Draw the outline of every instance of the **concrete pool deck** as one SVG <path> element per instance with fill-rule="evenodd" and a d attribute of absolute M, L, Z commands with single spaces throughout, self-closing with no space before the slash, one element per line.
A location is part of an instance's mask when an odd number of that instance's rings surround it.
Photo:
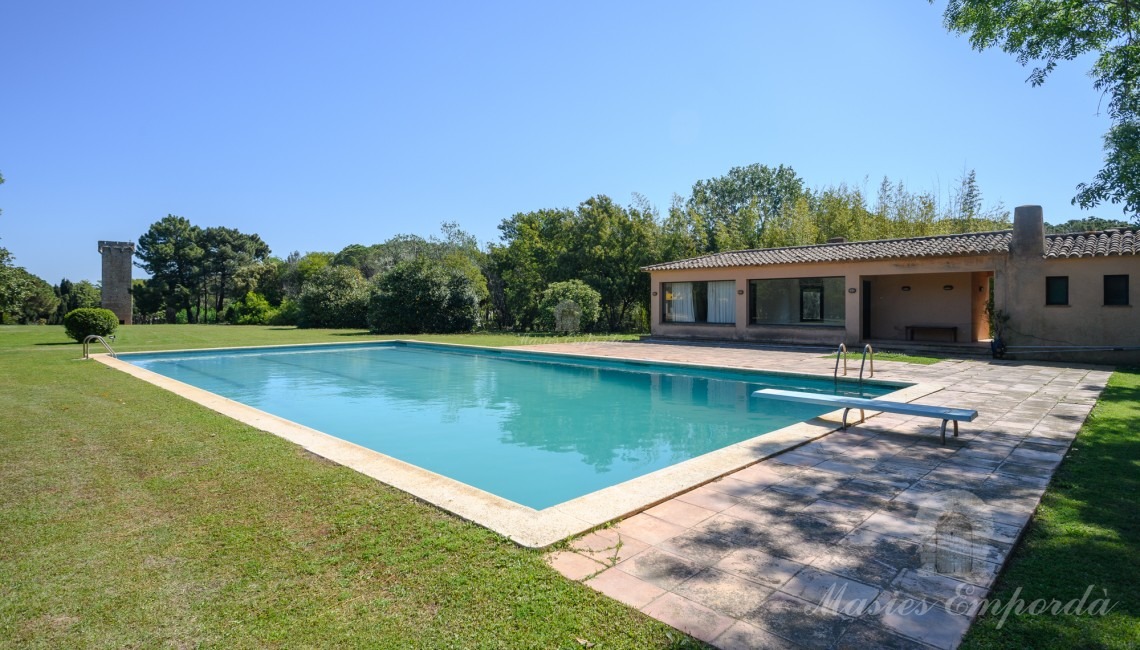
<path fill-rule="evenodd" d="M 549 563 L 564 574 L 718 648 L 956 648 L 1032 515 L 1048 483 L 1105 386 L 1112 370 L 1097 366 L 1076 367 L 1040 362 L 946 360 L 930 366 L 877 360 L 876 378 L 912 382 L 937 389 L 921 399 L 921 403 L 977 409 L 979 419 L 962 425 L 960 437 L 939 445 L 937 420 L 881 414 L 845 431 L 834 432 L 670 499 L 618 523 L 573 540 L 569 549 L 549 554 Z M 831 374 L 835 360 L 813 353 L 723 347 L 617 342 L 541 345 L 534 349 L 743 368 Z"/>

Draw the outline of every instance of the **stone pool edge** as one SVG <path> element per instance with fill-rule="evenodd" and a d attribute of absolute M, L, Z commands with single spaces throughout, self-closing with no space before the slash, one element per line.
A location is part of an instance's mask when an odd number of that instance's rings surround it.
<path fill-rule="evenodd" d="M 842 409 L 737 443 L 542 510 L 529 508 L 450 478 L 297 423 L 145 369 L 104 353 L 90 357 L 109 367 L 159 387 L 240 422 L 293 442 L 311 453 L 350 468 L 472 522 L 485 527 L 527 548 L 542 548 L 637 513 L 687 491 L 838 430 L 841 426 Z M 913 384 L 882 396 L 895 401 L 912 401 L 942 389 L 932 384 Z M 750 369 L 632 359 L 650 366 L 676 366 L 692 369 L 746 371 Z M 594 355 L 525 350 L 526 354 L 610 361 L 630 361 Z M 497 348 L 409 340 L 364 342 L 386 342 L 486 350 Z M 776 374 L 816 378 L 820 375 L 784 372 Z M 244 350 L 250 347 L 212 348 L 212 350 Z M 188 352 L 192 350 L 172 350 L 159 352 Z M 867 410 L 867 418 L 879 413 Z"/>

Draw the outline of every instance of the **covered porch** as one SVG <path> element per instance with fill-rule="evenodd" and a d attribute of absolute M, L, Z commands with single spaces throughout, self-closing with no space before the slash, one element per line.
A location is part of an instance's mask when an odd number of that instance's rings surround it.
<path fill-rule="evenodd" d="M 993 271 L 973 271 L 863 275 L 859 276 L 859 329 L 861 341 L 916 345 L 931 344 L 974 344 L 990 340 L 986 306 L 992 291 Z"/>

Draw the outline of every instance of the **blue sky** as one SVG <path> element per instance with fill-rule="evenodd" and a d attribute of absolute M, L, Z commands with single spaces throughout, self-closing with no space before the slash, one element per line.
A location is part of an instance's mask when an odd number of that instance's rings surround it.
<path fill-rule="evenodd" d="M 1041 88 L 1024 83 L 1029 71 L 998 50 L 979 54 L 941 25 L 942 3 L 891 0 L 796 3 L 545 3 L 207 1 L 181 2 L 7 2 L 0 6 L 0 171 L 0 244 L 16 255 L 16 263 L 55 284 L 62 278 L 99 280 L 98 239 L 133 240 L 169 212 L 202 226 L 224 225 L 260 234 L 278 255 L 380 242 L 397 233 L 434 234 L 442 221 L 456 221 L 484 242 L 498 240 L 497 223 L 516 212 L 571 205 L 602 192 L 625 204 L 639 191 L 665 213 L 673 193 L 687 195 L 693 183 L 751 163 L 791 165 L 813 188 L 843 182 L 875 188 L 884 174 L 917 190 L 950 190 L 965 169 L 975 168 L 987 203 L 1041 204 L 1050 223 L 1083 216 L 1118 217 L 1114 205 L 1085 213 L 1070 205 L 1076 183 L 1091 179 L 1102 165 L 1101 137 L 1109 124 L 1082 60 L 1064 66 Z"/>

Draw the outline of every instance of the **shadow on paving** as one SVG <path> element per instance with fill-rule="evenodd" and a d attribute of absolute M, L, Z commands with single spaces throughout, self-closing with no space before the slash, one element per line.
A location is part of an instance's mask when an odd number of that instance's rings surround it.
<path fill-rule="evenodd" d="M 1140 468 L 1140 375 L 1135 370 L 1115 375 L 1132 385 L 1110 384 L 1053 480 L 1036 517 L 998 581 L 991 598 L 1008 604 L 1015 594 L 1028 605 L 1037 598 L 1064 603 L 1077 602 L 1092 588 L 1085 601 L 1090 610 L 1097 599 L 1109 599 L 1112 609 L 1105 617 L 1095 613 L 1083 615 L 1009 615 L 1004 622 L 1000 612 L 982 615 L 964 642 L 964 648 L 1028 647 L 1082 647 L 1093 648 L 1134 647 L 1140 635 L 1140 601 L 1135 588 L 1140 579 Z"/>

